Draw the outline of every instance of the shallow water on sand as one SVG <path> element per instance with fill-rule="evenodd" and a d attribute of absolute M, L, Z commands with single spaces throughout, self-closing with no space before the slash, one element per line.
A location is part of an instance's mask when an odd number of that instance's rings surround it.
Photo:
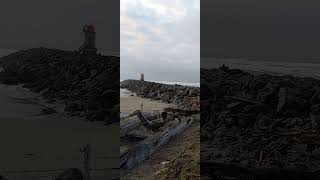
<path fill-rule="evenodd" d="M 64 106 L 62 102 L 56 103 L 49 103 L 41 97 L 41 95 L 32 92 L 24 88 L 22 88 L 22 85 L 6 85 L 0 84 L 0 118 L 25 118 L 27 117 L 36 115 L 41 113 L 41 110 L 47 107 L 53 108 L 60 112 L 63 111 Z"/>

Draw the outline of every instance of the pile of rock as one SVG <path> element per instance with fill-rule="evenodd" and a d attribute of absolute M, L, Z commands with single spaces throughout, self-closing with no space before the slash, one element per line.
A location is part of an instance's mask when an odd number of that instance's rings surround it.
<path fill-rule="evenodd" d="M 4 57 L 0 58 L 0 62 L 3 69 L 0 73 L 0 82 L 7 84 L 12 84 L 23 83 L 25 87 L 37 92 L 41 92 L 48 99 L 64 99 L 66 106 L 65 110 L 69 112 L 73 115 L 82 115 L 91 121 L 106 121 L 108 124 L 119 120 L 119 71 L 120 73 L 119 57 L 98 55 L 93 57 L 89 57 L 79 54 L 79 52 L 65 51 L 53 49 L 39 48 L 35 48 L 16 52 Z"/>
<path fill-rule="evenodd" d="M 276 76 L 265 74 L 256 75 L 236 69 L 230 69 L 227 67 L 223 66 L 217 69 L 201 69 L 201 131 L 202 161 L 207 162 L 239 164 L 249 167 L 277 168 L 290 169 L 310 170 L 318 168 L 320 161 L 320 134 L 319 130 L 320 120 L 320 81 L 312 78 L 301 78 L 289 76 Z"/>
<path fill-rule="evenodd" d="M 150 99 L 156 100 L 160 100 L 166 103 L 172 103 L 177 105 L 178 109 L 188 111 L 200 111 L 200 88 L 196 87 L 185 86 L 177 85 L 170 85 L 152 82 L 135 80 L 122 80 L 120 87 L 128 90 L 137 94 L 137 96 Z"/>

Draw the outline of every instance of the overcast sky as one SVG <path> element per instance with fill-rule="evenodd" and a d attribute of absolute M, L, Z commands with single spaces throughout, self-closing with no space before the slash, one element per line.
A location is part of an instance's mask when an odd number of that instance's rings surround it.
<path fill-rule="evenodd" d="M 120 17 L 121 68 L 121 79 L 132 78 L 139 78 L 139 73 L 144 73 L 147 80 L 177 81 L 188 82 L 199 82 L 200 52 L 200 0 L 121 0 Z"/>
<path fill-rule="evenodd" d="M 114 51 L 119 52 L 120 46 L 120 19 L 119 15 L 120 11 L 120 4 L 119 0 L 1 0 L 0 7 L 0 48 L 22 49 L 42 46 L 52 48 L 70 49 L 71 50 L 76 49 L 82 44 L 82 36 L 81 27 L 86 24 L 92 24 L 96 26 L 97 36 L 97 48 L 101 50 Z"/>
<path fill-rule="evenodd" d="M 260 1 L 256 0 L 201 0 L 201 56 L 279 56 L 302 57 L 320 57 L 320 1 L 312 0 L 264 0 Z"/>

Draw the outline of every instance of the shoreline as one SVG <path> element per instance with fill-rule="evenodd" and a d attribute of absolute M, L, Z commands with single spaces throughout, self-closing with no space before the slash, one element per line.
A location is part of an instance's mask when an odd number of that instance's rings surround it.
<path fill-rule="evenodd" d="M 0 115 L 0 141 L 5 142 L 5 146 L 1 147 L 0 152 L 0 163 L 1 175 L 8 177 L 8 179 L 29 180 L 46 179 L 32 173 L 23 173 L 21 174 L 9 173 L 13 171 L 41 171 L 63 169 L 67 170 L 71 167 L 82 169 L 82 161 L 83 155 L 79 150 L 86 144 L 91 144 L 92 150 L 92 164 L 94 168 L 110 168 L 110 170 L 100 173 L 92 173 L 93 177 L 100 180 L 107 176 L 118 177 L 118 146 L 109 146 L 118 142 L 117 137 L 114 137 L 119 131 L 116 124 L 106 126 L 98 122 L 87 122 L 82 118 L 76 116 L 72 117 L 60 111 L 57 113 L 45 115 L 39 115 L 46 104 L 45 99 L 41 99 L 41 94 L 32 92 L 29 90 L 21 87 L 21 85 L 0 85 L 0 102 L 3 103 Z M 47 176 L 49 180 L 52 173 L 42 172 L 42 177 Z M 106 144 L 106 136 L 108 140 Z M 50 105 L 54 106 L 54 103 Z"/>
<path fill-rule="evenodd" d="M 150 112 L 151 111 L 160 111 L 166 108 L 172 108 L 176 107 L 175 105 L 154 100 L 146 99 L 148 98 L 143 98 L 135 96 L 129 96 L 125 97 L 120 97 L 120 112 L 121 116 L 124 115 L 130 114 L 136 110 L 141 110 L 141 104 L 143 105 L 142 107 L 142 111 Z"/>

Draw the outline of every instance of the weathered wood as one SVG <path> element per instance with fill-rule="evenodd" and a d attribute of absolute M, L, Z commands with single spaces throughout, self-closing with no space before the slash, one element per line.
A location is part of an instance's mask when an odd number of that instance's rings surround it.
<path fill-rule="evenodd" d="M 141 112 L 138 110 L 134 111 L 134 112 L 124 116 L 120 118 L 121 121 L 129 118 L 135 116 L 139 113 Z"/>
<path fill-rule="evenodd" d="M 138 116 L 142 122 L 142 125 L 149 130 L 155 131 L 157 130 L 161 127 L 165 125 L 166 121 L 164 119 L 160 118 L 154 119 L 156 120 L 151 121 L 146 118 L 141 114 L 138 114 Z"/>
<path fill-rule="evenodd" d="M 181 122 L 177 121 L 177 120 L 166 124 L 161 131 L 156 132 L 154 135 L 148 137 L 148 138 L 134 146 L 125 150 L 121 151 L 120 158 L 120 166 L 124 169 L 130 169 L 134 167 L 136 165 L 140 163 L 153 153 L 163 145 L 167 143 L 169 140 L 182 132 L 192 124 L 195 118 L 199 118 L 199 115 L 195 115 L 197 116 L 194 116 L 182 119 Z"/>
<path fill-rule="evenodd" d="M 153 112 L 141 112 L 141 113 L 143 116 L 144 117 L 149 120 L 152 121 L 153 120 L 161 117 L 161 113 L 159 112 L 155 112 L 157 111 Z"/>
<path fill-rule="evenodd" d="M 151 120 L 158 118 L 159 118 L 161 113 L 156 111 L 152 112 L 143 112 L 139 110 L 138 110 L 134 111 L 135 112 L 129 114 L 122 117 L 121 116 L 121 120 L 124 120 L 137 115 L 141 113 L 146 119 Z"/>
<path fill-rule="evenodd" d="M 153 122 L 155 119 L 159 119 L 160 115 L 160 113 L 158 112 L 144 112 L 136 111 L 132 114 L 134 114 L 134 116 L 130 115 L 127 116 L 127 118 L 120 121 L 120 136 L 123 136 L 128 133 L 137 128 L 142 124 L 147 127 L 152 126 Z"/>
<path fill-rule="evenodd" d="M 135 115 L 135 116 L 128 118 L 124 120 L 120 121 L 120 136 L 123 136 L 129 132 L 139 127 L 142 123 L 139 117 L 137 116 L 139 115 Z"/>

